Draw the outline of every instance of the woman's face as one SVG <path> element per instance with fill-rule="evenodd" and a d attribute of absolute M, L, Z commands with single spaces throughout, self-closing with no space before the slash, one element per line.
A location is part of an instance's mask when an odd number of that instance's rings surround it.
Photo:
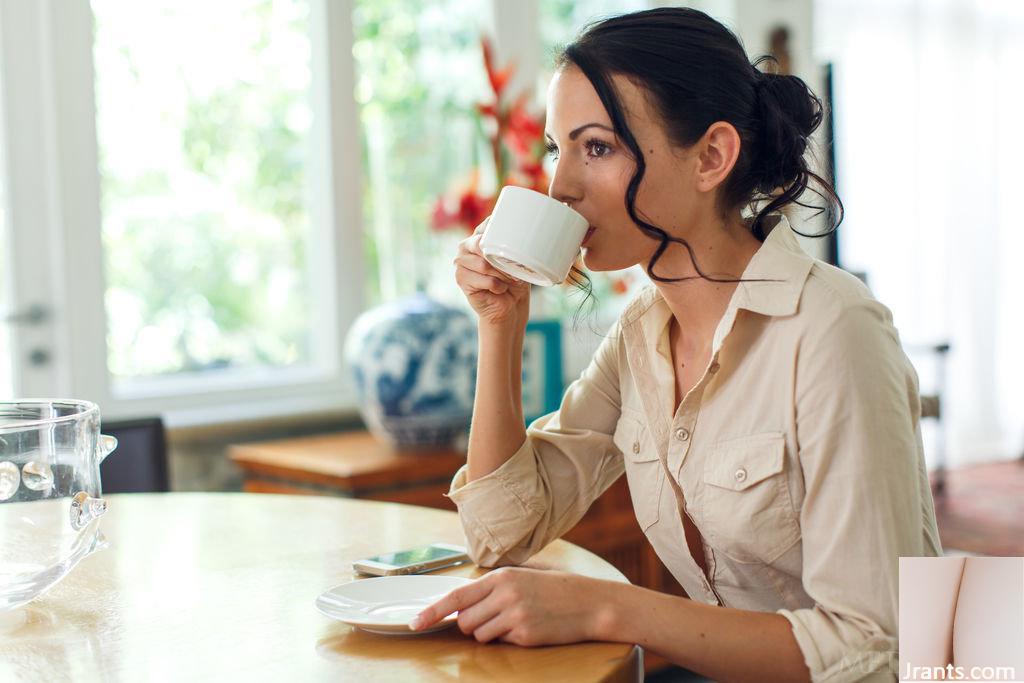
<path fill-rule="evenodd" d="M 582 246 L 584 265 L 593 272 L 625 269 L 639 263 L 646 264 L 660 242 L 648 237 L 630 220 L 625 203 L 625 191 L 636 167 L 630 151 L 614 134 L 612 123 L 594 87 L 579 68 L 570 65 L 558 71 L 551 80 L 548 93 L 547 130 L 549 149 L 556 160 L 548 195 L 568 204 L 586 218 L 594 230 Z M 672 146 L 655 114 L 648 106 L 642 91 L 630 81 L 620 76 L 612 76 L 630 129 L 644 153 L 647 170 L 638 190 L 635 207 L 639 217 L 675 236 L 685 236 L 689 225 L 694 221 L 704 200 L 694 189 L 697 166 L 695 154 Z"/>

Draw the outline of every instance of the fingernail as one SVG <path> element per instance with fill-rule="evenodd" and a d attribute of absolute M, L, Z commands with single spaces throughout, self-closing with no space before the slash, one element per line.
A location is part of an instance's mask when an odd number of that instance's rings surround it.
<path fill-rule="evenodd" d="M 422 620 L 420 616 L 416 616 L 410 621 L 408 625 L 410 629 L 414 630 L 418 630 L 420 628 Z"/>

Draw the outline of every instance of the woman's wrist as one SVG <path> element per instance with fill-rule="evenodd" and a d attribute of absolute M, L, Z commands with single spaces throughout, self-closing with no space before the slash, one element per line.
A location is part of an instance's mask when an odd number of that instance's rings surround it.
<path fill-rule="evenodd" d="M 635 587 L 630 584 L 606 580 L 590 579 L 596 583 L 594 592 L 597 598 L 589 601 L 590 607 L 590 612 L 588 620 L 588 638 L 595 641 L 614 642 L 623 642 L 624 626 L 626 619 L 626 607 L 630 590 Z"/>
<path fill-rule="evenodd" d="M 488 322 L 481 318 L 477 327 L 482 338 L 496 338 L 508 340 L 514 339 L 516 334 L 521 334 L 525 331 L 526 321 L 520 321 L 518 315 L 498 322 Z"/>

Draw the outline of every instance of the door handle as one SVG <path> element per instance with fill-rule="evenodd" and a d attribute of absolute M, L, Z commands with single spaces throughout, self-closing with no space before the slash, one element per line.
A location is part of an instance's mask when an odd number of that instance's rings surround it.
<path fill-rule="evenodd" d="M 39 325 L 45 323 L 48 319 L 50 315 L 49 309 L 45 306 L 41 304 L 33 304 L 23 310 L 4 315 L 2 321 L 9 324 L 30 325 Z"/>

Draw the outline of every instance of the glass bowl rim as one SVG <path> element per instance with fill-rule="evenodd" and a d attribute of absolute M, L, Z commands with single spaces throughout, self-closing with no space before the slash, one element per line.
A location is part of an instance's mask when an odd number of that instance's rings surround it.
<path fill-rule="evenodd" d="M 24 399 L 4 400 L 0 401 L 0 412 L 4 406 L 23 405 L 62 405 L 79 407 L 79 411 L 72 414 L 54 418 L 48 418 L 32 419 L 0 425 L 0 434 L 35 428 L 45 425 L 76 421 L 94 414 L 98 416 L 99 408 L 97 404 L 91 401 L 75 399 L 52 399 L 39 398 L 35 399 Z"/>

